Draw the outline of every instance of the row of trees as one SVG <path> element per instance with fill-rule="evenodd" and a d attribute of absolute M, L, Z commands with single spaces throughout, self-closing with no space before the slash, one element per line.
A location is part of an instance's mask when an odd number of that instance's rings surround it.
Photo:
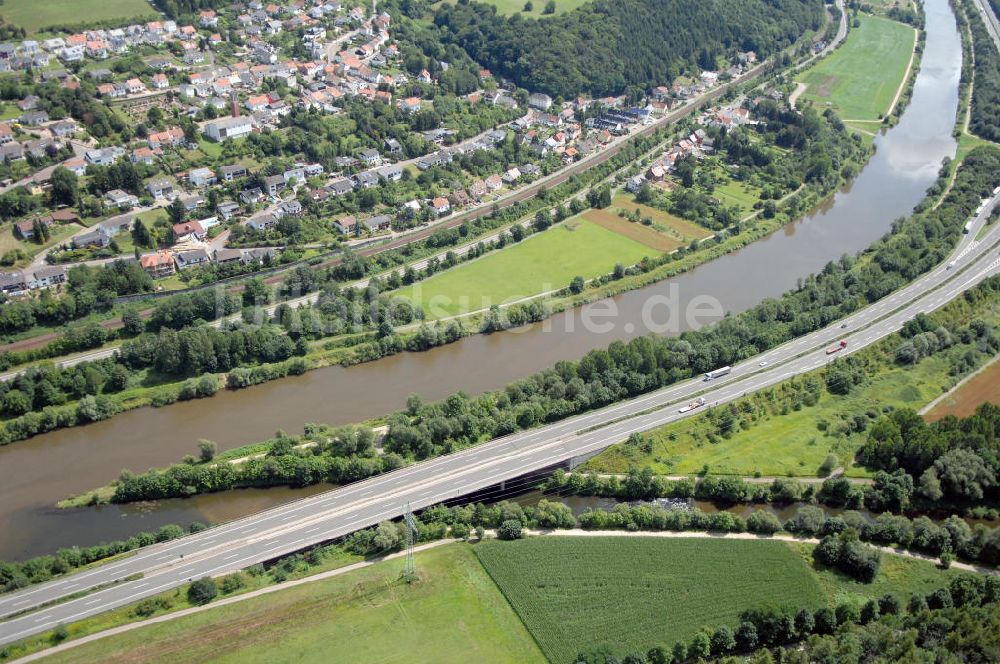
<path fill-rule="evenodd" d="M 182 536 L 188 532 L 197 532 L 205 528 L 204 524 L 192 523 L 187 531 L 176 525 L 168 525 L 161 527 L 156 533 L 141 532 L 125 540 L 119 540 L 87 547 L 76 547 L 61 549 L 54 555 L 43 555 L 20 562 L 0 562 L 0 591 L 7 592 L 49 580 L 54 577 L 91 564 L 98 561 L 160 542 L 164 542 Z"/>
<path fill-rule="evenodd" d="M 974 2 L 970 0 L 963 0 L 960 4 L 963 11 L 959 14 L 959 21 L 969 26 L 972 34 L 972 47 L 975 61 L 974 72 L 974 80 L 969 128 L 973 134 L 995 142 L 1000 141 L 1000 55 L 992 38 L 984 23 Z M 991 0 L 994 12 L 998 12 L 995 0 Z"/>
<path fill-rule="evenodd" d="M 186 463 L 172 466 L 164 470 L 152 470 L 139 475 L 126 471 L 119 477 L 112 500 L 119 503 L 180 497 L 239 488 L 281 485 L 305 486 L 323 482 L 338 484 L 353 482 L 403 466 L 403 460 L 394 454 L 376 455 L 372 430 L 362 427 L 342 427 L 334 429 L 324 425 L 306 425 L 304 436 L 290 437 L 279 431 L 275 439 L 268 441 L 269 450 L 264 457 L 250 456 L 238 463 L 214 462 L 213 455 L 202 452 L 201 461 L 191 456 Z"/>

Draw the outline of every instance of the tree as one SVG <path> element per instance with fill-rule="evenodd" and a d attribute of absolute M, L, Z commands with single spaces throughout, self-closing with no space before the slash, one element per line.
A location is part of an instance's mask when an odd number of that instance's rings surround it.
<path fill-rule="evenodd" d="M 386 551 L 394 549 L 400 545 L 401 539 L 398 527 L 390 521 L 381 521 L 377 527 L 373 542 L 376 547 L 382 551 Z"/>
<path fill-rule="evenodd" d="M 502 540 L 513 540 L 520 539 L 523 535 L 523 527 L 520 521 L 513 519 L 509 519 L 501 523 L 497 532 L 498 538 Z"/>
<path fill-rule="evenodd" d="M 142 219 L 136 217 L 131 230 L 132 240 L 137 247 L 150 248 L 154 247 L 154 240 L 148 228 Z"/>
<path fill-rule="evenodd" d="M 183 204 L 179 198 L 175 198 L 167 208 L 170 221 L 173 224 L 178 224 L 184 221 L 186 214 Z"/>
<path fill-rule="evenodd" d="M 720 656 L 725 654 L 735 649 L 736 643 L 732 630 L 727 625 L 722 625 L 715 630 L 711 638 L 711 650 L 713 655 Z"/>
<path fill-rule="evenodd" d="M 217 445 L 214 441 L 203 439 L 198 442 L 198 446 L 200 454 L 200 458 L 202 462 L 208 462 L 214 459 L 217 449 Z"/>
<path fill-rule="evenodd" d="M 750 515 L 747 519 L 747 530 L 751 532 L 763 534 L 772 534 L 781 529 L 781 524 L 777 516 L 770 512 L 765 510 L 757 510 Z"/>
<path fill-rule="evenodd" d="M 138 312 L 133 309 L 128 309 L 122 315 L 123 330 L 127 336 L 135 336 L 139 334 L 143 331 L 143 324 Z"/>
<path fill-rule="evenodd" d="M 193 582 L 189 587 L 187 593 L 188 602 L 195 605 L 204 605 L 208 603 L 218 595 L 218 588 L 214 579 L 206 576 Z"/>
<path fill-rule="evenodd" d="M 984 491 L 996 485 L 996 476 L 984 459 L 973 451 L 965 448 L 957 448 L 949 451 L 935 461 L 932 468 L 928 469 L 925 474 L 933 474 L 940 483 L 940 490 L 945 495 L 956 499 L 974 501 L 983 499 Z M 921 490 L 925 488 L 923 476 L 921 482 Z M 928 498 L 934 499 L 930 494 Z"/>
<path fill-rule="evenodd" d="M 53 171 L 51 177 L 51 195 L 53 204 L 57 205 L 76 206 L 79 198 L 78 178 L 76 174 L 62 166 L 57 166 Z"/>
<path fill-rule="evenodd" d="M 692 640 L 688 652 L 689 657 L 706 659 L 711 656 L 711 641 L 709 635 L 704 632 L 698 632 Z"/>
<path fill-rule="evenodd" d="M 527 13 L 533 11 L 534 8 L 532 0 L 528 0 L 524 5 L 523 7 L 523 11 Z"/>
<path fill-rule="evenodd" d="M 555 14 L 556 8 L 556 4 L 554 0 L 549 0 L 545 5 L 543 10 L 543 14 L 550 15 Z"/>
<path fill-rule="evenodd" d="M 583 277 L 578 275 L 573 278 L 570 283 L 569 288 L 570 292 L 574 294 L 579 294 L 584 290 L 585 284 Z"/>
<path fill-rule="evenodd" d="M 741 651 L 748 652 L 757 648 L 758 642 L 758 635 L 756 627 L 753 622 L 747 621 L 742 621 L 738 627 L 735 636 L 735 640 L 738 647 Z"/>

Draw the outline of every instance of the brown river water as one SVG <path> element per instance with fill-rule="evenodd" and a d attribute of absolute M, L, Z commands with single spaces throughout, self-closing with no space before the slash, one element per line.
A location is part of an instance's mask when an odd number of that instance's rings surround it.
<path fill-rule="evenodd" d="M 350 368 L 332 367 L 203 400 L 132 411 L 97 424 L 57 431 L 0 448 L 0 559 L 21 559 L 75 544 L 86 545 L 127 536 L 168 523 L 221 522 L 320 491 L 326 487 L 240 491 L 151 504 L 58 510 L 52 506 L 57 500 L 112 481 L 123 468 L 139 471 L 179 461 L 184 454 L 195 453 L 198 438 L 216 440 L 221 450 L 270 437 L 278 428 L 297 433 L 305 422 L 349 423 L 401 409 L 412 392 L 430 401 L 460 390 L 473 394 L 493 389 L 564 359 L 578 358 L 589 350 L 651 332 L 670 334 L 717 319 L 721 311 L 736 313 L 793 288 L 797 280 L 822 268 L 825 263 L 868 246 L 888 230 L 893 220 L 909 213 L 935 179 L 943 157 L 955 155 L 955 142 L 951 137 L 958 97 L 962 45 L 947 0 L 927 0 L 927 44 L 911 102 L 897 126 L 876 137 L 877 153 L 859 175 L 823 206 L 765 239 L 678 277 L 550 318 L 542 323 L 494 335 L 478 335 L 423 353 L 407 353 Z M 665 311 L 687 311 L 705 295 L 721 304 L 715 315 L 666 325 Z"/>

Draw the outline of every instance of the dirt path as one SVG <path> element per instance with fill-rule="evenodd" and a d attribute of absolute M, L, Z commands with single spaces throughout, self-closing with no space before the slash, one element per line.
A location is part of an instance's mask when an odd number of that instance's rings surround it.
<path fill-rule="evenodd" d="M 884 117 L 889 117 L 893 112 L 909 80 L 912 69 L 916 56 L 917 50 L 917 46 L 919 42 L 919 31 L 914 27 L 914 43 L 909 62 L 901 82 L 891 103 Z"/>
<path fill-rule="evenodd" d="M 808 85 L 802 82 L 797 82 L 795 90 L 791 93 L 788 100 L 791 108 L 795 110 L 797 99 L 808 89 Z"/>

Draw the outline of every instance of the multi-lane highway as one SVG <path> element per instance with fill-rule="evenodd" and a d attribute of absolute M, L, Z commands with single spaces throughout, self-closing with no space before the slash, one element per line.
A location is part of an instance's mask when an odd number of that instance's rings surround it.
<path fill-rule="evenodd" d="M 408 503 L 414 510 L 465 495 L 542 468 L 608 447 L 634 432 L 650 429 L 695 413 L 679 413 L 677 407 L 701 395 L 711 404 L 723 403 L 819 367 L 830 360 L 824 349 L 842 339 L 849 343 L 837 356 L 851 354 L 898 330 L 906 320 L 939 307 L 990 275 L 1000 274 L 1000 224 L 994 224 L 978 241 L 974 238 L 1000 200 L 998 195 L 983 210 L 947 261 L 909 285 L 839 322 L 735 365 L 730 375 L 711 381 L 691 380 L 615 405 L 418 464 L 273 509 L 190 536 L 147 548 L 121 560 L 0 597 L 0 643 L 5 643 L 126 604 L 205 575 L 217 575 L 307 547 L 401 515 Z M 74 599 L 68 597 L 99 585 L 104 588 Z"/>

